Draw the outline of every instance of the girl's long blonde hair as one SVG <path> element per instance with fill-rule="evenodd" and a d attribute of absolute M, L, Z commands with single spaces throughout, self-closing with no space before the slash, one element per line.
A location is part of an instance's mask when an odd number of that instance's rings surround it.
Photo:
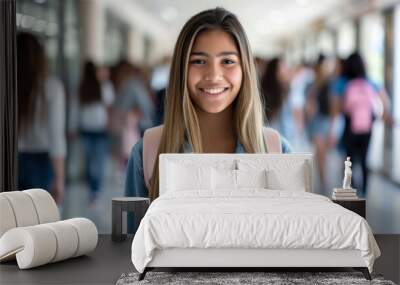
<path fill-rule="evenodd" d="M 182 152 L 185 139 L 191 144 L 194 153 L 203 153 L 199 123 L 194 104 L 190 98 L 187 85 L 188 63 L 193 44 L 198 34 L 211 29 L 220 29 L 232 36 L 238 48 L 241 60 L 241 65 L 243 73 L 242 84 L 238 95 L 234 103 L 234 118 L 235 130 L 241 143 L 247 153 L 261 153 L 266 152 L 262 131 L 264 119 L 262 103 L 258 88 L 257 75 L 252 54 L 247 37 L 242 26 L 235 15 L 221 7 L 204 11 L 192 17 L 184 26 L 179 35 L 174 51 L 166 100 L 166 107 L 164 127 L 150 185 L 149 197 L 152 201 L 159 196 L 159 183 L 158 158 L 160 153 L 177 153 Z"/>

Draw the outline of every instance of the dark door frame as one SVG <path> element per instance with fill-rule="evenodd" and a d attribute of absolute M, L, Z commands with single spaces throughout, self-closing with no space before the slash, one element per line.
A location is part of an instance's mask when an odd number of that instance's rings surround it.
<path fill-rule="evenodd" d="M 2 0 L 0 3 L 0 89 L 0 192 L 5 191 L 12 191 L 17 190 L 17 101 L 16 68 L 16 0 Z"/>

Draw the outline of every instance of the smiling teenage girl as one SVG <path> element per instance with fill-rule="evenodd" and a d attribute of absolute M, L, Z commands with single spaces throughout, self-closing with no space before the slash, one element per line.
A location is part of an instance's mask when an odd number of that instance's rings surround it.
<path fill-rule="evenodd" d="M 202 12 L 192 17 L 184 26 L 179 36 L 175 47 L 166 99 L 165 125 L 146 130 L 142 140 L 134 146 L 128 163 L 125 190 L 127 196 L 149 196 L 151 200 L 158 198 L 158 154 L 165 153 L 193 152 L 198 153 L 246 153 L 289 152 L 289 147 L 275 130 L 263 128 L 263 109 L 257 84 L 257 76 L 250 47 L 244 31 L 236 16 L 220 7 Z"/>

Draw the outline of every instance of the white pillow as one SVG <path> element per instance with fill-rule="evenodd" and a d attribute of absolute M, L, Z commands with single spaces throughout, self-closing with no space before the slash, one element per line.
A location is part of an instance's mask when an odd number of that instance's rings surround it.
<path fill-rule="evenodd" d="M 271 169 L 266 172 L 267 174 L 268 188 L 274 190 L 278 190 L 301 191 L 306 191 L 306 185 L 307 185 L 305 169 L 305 163 L 298 163 L 295 167 L 282 170 Z"/>
<path fill-rule="evenodd" d="M 242 188 L 267 188 L 267 178 L 265 170 L 239 170 L 217 169 L 213 168 L 212 171 L 213 190 L 223 189 L 236 190 Z"/>
<path fill-rule="evenodd" d="M 264 169 L 262 170 L 236 170 L 237 180 L 237 186 L 239 189 L 242 188 L 268 188 L 266 170 Z"/>
<path fill-rule="evenodd" d="M 167 189 L 167 191 L 181 191 L 193 189 L 212 189 L 211 172 L 211 167 L 203 166 L 186 166 L 182 164 L 173 163 L 169 163 L 168 166 Z"/>
<path fill-rule="evenodd" d="M 265 169 L 266 171 L 267 188 L 273 190 L 282 190 L 305 191 L 310 188 L 311 181 L 308 181 L 309 172 L 308 162 L 303 160 L 291 159 L 288 156 L 284 159 L 280 158 L 262 159 L 242 159 L 238 160 L 238 169 L 250 171 Z"/>
<path fill-rule="evenodd" d="M 225 189 L 236 190 L 236 170 L 226 169 L 220 169 L 212 168 L 212 176 L 213 188 L 214 190 L 221 189 Z"/>

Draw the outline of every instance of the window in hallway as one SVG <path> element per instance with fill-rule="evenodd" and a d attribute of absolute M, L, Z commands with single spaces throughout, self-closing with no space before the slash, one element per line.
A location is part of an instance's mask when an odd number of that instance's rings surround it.
<path fill-rule="evenodd" d="M 384 82 L 384 18 L 382 14 L 378 13 L 374 13 L 365 16 L 361 20 L 361 53 L 364 57 L 369 77 L 377 83 L 383 86 Z"/>
<path fill-rule="evenodd" d="M 380 13 L 372 13 L 361 18 L 360 28 L 361 38 L 360 51 L 365 61 L 368 77 L 380 86 L 384 86 L 384 16 Z M 379 120 L 375 120 L 369 150 L 368 159 L 369 163 L 368 164 L 371 169 L 380 170 L 383 168 L 383 148 L 384 128 L 383 121 Z"/>

